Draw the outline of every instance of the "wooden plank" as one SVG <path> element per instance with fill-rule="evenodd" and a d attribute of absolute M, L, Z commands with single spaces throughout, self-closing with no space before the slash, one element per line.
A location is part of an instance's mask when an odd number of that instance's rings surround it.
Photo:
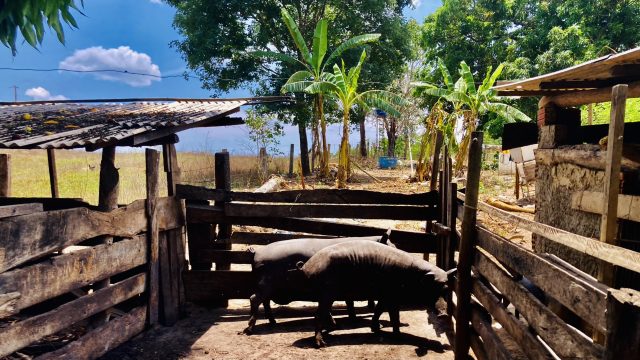
<path fill-rule="evenodd" d="M 474 295 L 487 310 L 502 326 L 509 334 L 525 351 L 530 359 L 553 359 L 553 357 L 528 329 L 524 323 L 515 318 L 515 316 L 509 312 L 503 307 L 502 303 L 479 279 L 475 278 L 473 282 L 473 286 L 472 291 Z"/>
<path fill-rule="evenodd" d="M 169 240 L 167 232 L 161 232 L 159 235 L 159 306 L 160 311 L 159 314 L 160 324 L 167 326 L 172 326 L 178 319 L 178 294 L 172 290 L 178 286 L 172 282 L 178 280 L 171 277 L 172 269 Z"/>
<path fill-rule="evenodd" d="M 10 196 L 11 190 L 11 173 L 10 154 L 0 154 L 0 197 L 6 197 Z"/>
<path fill-rule="evenodd" d="M 501 262 L 518 273 L 526 277 L 547 294 L 555 299 L 592 325 L 600 331 L 606 331 L 605 309 L 606 305 L 606 287 L 592 284 L 574 275 L 542 257 L 527 250 L 480 227 L 478 231 L 478 245 Z"/>
<path fill-rule="evenodd" d="M 640 253 L 620 247 L 575 234 L 544 224 L 527 219 L 496 208 L 485 203 L 481 202 L 477 205 L 480 210 L 497 217 L 521 228 L 542 236 L 550 240 L 571 248 L 577 251 L 608 262 L 635 272 L 640 272 Z M 464 200 L 464 194 L 458 193 L 458 198 Z"/>
<path fill-rule="evenodd" d="M 618 198 L 620 191 L 620 176 L 622 155 L 625 113 L 628 90 L 628 85 L 617 85 L 612 88 L 611 111 L 611 118 L 608 135 L 603 197 L 605 201 L 602 208 L 602 213 L 600 231 L 600 241 L 613 245 L 618 245 L 618 220 L 617 216 L 618 202 Z M 598 280 L 610 286 L 615 287 L 616 283 L 616 269 L 611 265 L 601 261 L 598 267 Z"/>
<path fill-rule="evenodd" d="M 47 149 L 48 168 L 49 174 L 51 194 L 51 198 L 59 198 L 58 182 L 57 175 L 57 170 L 55 156 L 55 149 Z"/>
<path fill-rule="evenodd" d="M 42 204 L 36 203 L 25 203 L 27 204 L 8 205 L 0 206 L 0 218 L 4 218 L 9 217 L 25 215 L 43 211 L 43 207 Z"/>
<path fill-rule="evenodd" d="M 471 349 L 472 349 L 476 359 L 481 360 L 493 360 L 488 357 L 484 345 L 478 334 L 472 329 L 470 336 L 470 343 Z"/>
<path fill-rule="evenodd" d="M 215 181 L 216 189 L 220 190 L 231 191 L 230 168 L 229 152 L 224 151 L 215 154 Z M 217 238 L 214 244 L 218 249 L 225 250 L 231 250 L 231 245 L 232 223 L 228 221 L 218 222 L 218 229 Z M 216 262 L 216 270 L 229 270 L 230 264 L 223 262 Z M 220 206 L 225 208 L 225 213 L 228 205 L 225 200 L 215 201 L 215 206 Z"/>
<path fill-rule="evenodd" d="M 583 211 L 596 214 L 602 214 L 604 203 L 604 194 L 599 192 L 587 191 L 581 191 L 573 193 L 572 197 L 572 201 L 571 205 L 572 209 Z M 618 219 L 631 220 L 631 221 L 640 222 L 640 196 L 618 194 L 618 198 L 617 215 Z"/>
<path fill-rule="evenodd" d="M 222 299 L 247 299 L 253 294 L 255 281 L 254 274 L 248 271 L 188 271 L 183 274 L 187 299 L 192 302 L 199 303 L 207 303 L 216 302 Z"/>
<path fill-rule="evenodd" d="M 231 217 L 231 222 L 238 225 L 247 225 L 298 232 L 335 236 L 366 236 L 383 235 L 388 229 L 361 225 L 337 223 L 328 221 L 293 218 L 265 218 Z M 437 249 L 435 235 L 411 231 L 393 230 L 390 236 L 391 241 L 399 248 L 408 252 L 423 253 L 427 252 L 434 253 Z M 224 211 L 211 206 L 191 205 L 187 207 L 187 218 L 191 221 L 198 223 L 215 223 L 224 219 Z"/>
<path fill-rule="evenodd" d="M 438 216 L 438 212 L 436 207 L 413 206 L 407 205 L 347 205 L 325 204 L 257 204 L 228 203 L 223 206 L 225 214 L 232 217 L 289 217 L 312 218 L 347 218 L 370 219 L 409 220 L 436 220 Z"/>
<path fill-rule="evenodd" d="M 123 316 L 115 319 L 97 328 L 90 331 L 78 339 L 59 349 L 42 355 L 36 359 L 41 360 L 75 360 L 96 359 L 127 341 L 144 330 L 147 310 L 145 305 L 135 308 Z"/>
<path fill-rule="evenodd" d="M 475 331 L 481 338 L 483 342 L 484 348 L 489 359 L 496 360 L 507 360 L 512 359 L 508 350 L 506 349 L 504 344 L 491 326 L 491 318 L 478 304 L 472 304 L 470 311 L 470 315 L 471 323 Z"/>
<path fill-rule="evenodd" d="M 0 273 L 28 261 L 38 258 L 50 253 L 95 237 L 106 234 L 118 237 L 130 238 L 146 230 L 145 200 L 138 200 L 125 207 L 119 208 L 108 213 L 81 208 L 35 213 L 17 217 L 0 219 Z M 174 229 L 184 224 L 185 220 L 182 213 L 179 200 L 172 198 L 161 198 L 158 202 L 158 207 L 163 209 L 162 216 L 158 217 L 158 222 L 160 230 Z"/>
<path fill-rule="evenodd" d="M 252 264 L 254 256 L 254 252 L 248 251 L 220 250 L 216 248 L 207 248 L 199 250 L 214 260 L 212 262 L 221 262 L 237 264 Z"/>
<path fill-rule="evenodd" d="M 607 333 L 604 359 L 608 360 L 627 359 L 637 358 L 640 353 L 640 292 L 630 289 L 610 289 L 607 298 Z"/>
<path fill-rule="evenodd" d="M 571 107 L 595 103 L 598 103 L 611 101 L 611 96 L 612 88 L 608 87 L 599 89 L 580 91 L 573 91 L 557 95 L 542 98 L 540 101 L 540 107 L 545 104 L 552 103 L 559 107 Z M 629 84 L 628 93 L 628 97 L 636 97 L 640 96 L 640 82 L 633 82 Z M 511 96 L 520 94 L 520 92 L 512 92 Z"/>
<path fill-rule="evenodd" d="M 549 166 L 553 166 L 566 163 L 601 171 L 605 170 L 606 166 L 606 153 L 600 150 L 598 146 L 594 146 L 591 150 L 575 149 L 538 149 L 535 153 L 535 159 L 537 164 Z M 621 164 L 621 168 L 623 172 L 634 172 L 640 170 L 640 163 L 627 158 L 623 158 Z"/>
<path fill-rule="evenodd" d="M 158 178 L 159 154 L 156 150 L 146 149 L 145 154 L 146 180 L 146 201 L 147 231 L 147 239 L 149 243 L 148 250 L 148 276 L 147 280 L 148 298 L 148 317 L 149 325 L 153 326 L 158 322 L 159 314 L 160 281 L 159 254 L 160 250 L 159 235 L 159 229 L 157 217 L 157 202 L 159 190 Z"/>
<path fill-rule="evenodd" d="M 432 172 L 430 182 L 430 188 L 429 186 L 430 191 L 435 191 L 436 189 L 437 182 L 440 169 L 440 152 L 442 147 L 443 139 L 443 134 L 441 130 L 436 131 L 436 141 L 434 150 L 433 161 Z"/>
<path fill-rule="evenodd" d="M 266 245 L 271 243 L 285 240 L 305 238 L 334 238 L 337 236 L 332 236 L 309 234 L 285 233 L 268 233 L 252 232 L 234 231 L 232 234 L 231 240 L 233 244 L 260 245 Z"/>
<path fill-rule="evenodd" d="M 163 147 L 163 155 L 164 169 L 166 173 L 167 177 L 167 182 L 168 196 L 176 196 L 176 186 L 181 180 L 181 172 L 178 164 L 177 157 L 177 152 L 174 144 L 164 144 Z"/>
<path fill-rule="evenodd" d="M 58 198 L 54 199 L 52 198 L 30 197 L 0 197 L 0 206 L 13 205 L 29 203 L 37 203 L 42 204 L 44 211 L 61 210 L 79 207 L 85 207 L 94 210 L 96 207 L 89 204 L 81 199 L 69 198 Z"/>
<path fill-rule="evenodd" d="M 5 316 L 14 314 L 21 310 L 44 301 L 125 271 L 146 263 L 146 239 L 142 237 L 137 237 L 133 239 L 120 241 L 110 245 L 101 245 L 54 257 L 40 263 L 0 274 L 0 295 L 14 292 L 20 295 L 13 304 L 14 311 L 10 313 L 5 313 Z"/>
<path fill-rule="evenodd" d="M 456 231 L 450 231 L 450 232 L 445 241 L 445 257 L 444 262 L 445 270 L 451 269 L 455 267 L 455 252 L 458 241 Z M 456 229 L 456 217 L 458 210 L 456 194 L 457 192 L 457 183 L 451 182 L 449 186 L 447 206 L 447 210 L 449 213 L 449 222 L 448 227 L 451 229 Z"/>
<path fill-rule="evenodd" d="M 339 204 L 386 204 L 409 205 L 433 205 L 437 204 L 438 191 L 413 194 L 406 194 L 360 190 L 328 189 L 302 190 L 295 190 L 266 193 L 240 192 L 229 192 L 218 189 L 209 189 L 202 187 L 178 184 L 176 188 L 178 197 L 193 200 L 235 201 L 246 202 L 257 202 L 314 203 Z"/>
<path fill-rule="evenodd" d="M 482 158 L 483 132 L 473 132 L 469 149 L 466 196 L 464 207 L 464 215 L 461 227 L 461 233 L 459 249 L 459 257 L 457 269 L 457 278 L 456 295 L 457 299 L 456 316 L 456 336 L 454 350 L 455 360 L 467 360 L 470 344 L 470 325 L 471 317 L 470 308 L 472 279 L 471 278 L 471 268 L 475 252 L 476 234 L 476 220 Z"/>
<path fill-rule="evenodd" d="M 12 324 L 4 328 L 0 335 L 0 356 L 6 356 L 44 337 L 55 333 L 66 328 L 71 325 L 92 315 L 105 310 L 119 303 L 144 292 L 145 274 L 140 274 L 108 287 L 99 290 L 70 302 L 64 304 L 50 311 Z"/>
<path fill-rule="evenodd" d="M 552 349 L 560 358 L 601 358 L 603 353 L 602 346 L 593 343 L 583 335 L 579 334 L 576 330 L 570 327 L 561 319 L 543 304 L 523 286 L 516 282 L 482 252 L 477 252 L 475 265 L 480 274 L 487 278 L 516 308 L 527 320 L 529 324 Z"/>

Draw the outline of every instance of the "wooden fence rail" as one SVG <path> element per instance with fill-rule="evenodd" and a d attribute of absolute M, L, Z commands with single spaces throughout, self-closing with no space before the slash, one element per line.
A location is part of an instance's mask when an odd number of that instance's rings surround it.
<path fill-rule="evenodd" d="M 484 228 L 473 223 L 478 210 L 613 265 L 640 272 L 640 253 L 571 233 L 515 215 L 482 202 L 474 203 L 479 184 L 475 181 L 469 181 L 465 194 L 454 191 L 449 192 L 450 203 L 457 203 L 457 210 L 449 205 L 447 212 L 463 221 L 463 232 L 452 227 L 452 232 L 461 238 L 456 299 L 450 299 L 449 309 L 455 309 L 457 331 L 455 335 L 456 358 L 464 359 L 467 355 L 466 341 L 479 359 L 504 359 L 512 357 L 502 341 L 506 337 L 531 359 L 572 358 L 620 359 L 637 357 L 640 347 L 640 292 L 628 289 L 615 290 L 568 265 L 561 259 L 545 254 L 536 254 Z M 468 290 L 461 280 L 471 278 L 470 290 L 476 298 L 467 303 L 463 292 Z M 480 150 L 472 148 L 469 157 L 471 167 Z M 494 321 L 501 325 L 500 336 L 492 325 Z M 471 254 L 471 268 L 462 265 L 466 265 Z M 568 309 L 573 320 L 565 318 Z M 602 334 L 606 334 L 606 340 L 602 342 Z M 466 309 L 469 318 L 461 311 Z M 467 229 L 464 224 L 474 224 Z"/>
<path fill-rule="evenodd" d="M 174 323 L 179 315 L 181 278 L 184 251 L 180 252 L 186 215 L 183 201 L 174 197 L 160 199 L 152 188 L 148 198 L 108 212 L 97 211 L 90 207 L 73 207 L 84 203 L 71 199 L 43 199 L 42 204 L 35 198 L 0 198 L 0 328 L 0 359 L 17 351 L 30 351 L 30 345 L 58 332 L 74 329 L 79 325 L 91 325 L 87 331 L 73 330 L 78 338 L 46 354 L 35 353 L 42 359 L 95 359 L 131 338 L 157 319 L 164 324 Z M 157 188 L 158 155 L 147 153 L 147 183 Z M 151 273 L 149 253 L 155 248 L 156 273 Z M 105 237 L 115 238 L 113 243 L 105 244 L 94 241 Z M 155 304 L 149 303 L 151 288 L 157 293 Z M 94 321 L 98 317 L 108 319 L 110 313 L 111 321 Z M 105 285 L 105 280 L 110 278 L 112 283 Z"/>

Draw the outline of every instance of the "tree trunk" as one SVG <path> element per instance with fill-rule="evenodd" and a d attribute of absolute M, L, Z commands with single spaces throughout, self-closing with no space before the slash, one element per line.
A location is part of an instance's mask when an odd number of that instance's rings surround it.
<path fill-rule="evenodd" d="M 405 142 L 404 151 L 404 155 L 403 157 L 406 161 L 409 157 L 410 146 L 409 141 L 409 134 L 407 131 L 405 134 L 405 139 L 404 144 Z"/>
<path fill-rule="evenodd" d="M 388 144 L 387 151 L 387 156 L 391 157 L 395 157 L 395 153 L 397 137 L 397 121 L 395 118 L 391 118 L 390 117 L 388 126 L 386 127 L 387 133 Z"/>
<path fill-rule="evenodd" d="M 324 115 L 323 104 L 323 98 L 322 94 L 317 94 L 318 108 L 318 112 L 321 130 L 322 153 L 320 165 L 320 171 L 321 177 L 329 177 L 329 160 L 330 152 L 328 147 L 326 135 L 326 123 Z"/>
<path fill-rule="evenodd" d="M 360 129 L 360 154 L 362 158 L 367 158 L 367 145 L 366 141 L 365 124 L 365 116 L 364 116 L 360 119 L 359 123 Z"/>
<path fill-rule="evenodd" d="M 303 122 L 298 122 L 298 126 L 300 141 L 300 157 L 301 165 L 302 169 L 301 169 L 304 176 L 310 176 L 311 171 L 309 165 L 308 146 L 306 130 L 306 127 Z"/>
<path fill-rule="evenodd" d="M 338 168 L 337 183 L 337 188 L 346 188 L 346 183 L 348 175 L 349 149 L 349 134 L 348 130 L 349 116 L 349 109 L 345 109 L 343 113 L 343 131 L 339 154 Z"/>

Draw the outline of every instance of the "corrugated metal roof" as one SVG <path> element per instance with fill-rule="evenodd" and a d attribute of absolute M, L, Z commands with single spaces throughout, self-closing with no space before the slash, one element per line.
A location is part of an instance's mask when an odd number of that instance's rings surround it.
<path fill-rule="evenodd" d="M 238 112 L 241 106 L 249 104 L 289 100 L 282 97 L 231 99 L 138 99 L 94 100 L 16 103 L 0 103 L 0 148 L 53 148 L 60 149 L 83 148 L 93 149 L 111 145 L 138 145 L 194 127 L 242 124 L 241 120 L 229 120 L 228 115 Z"/>
<path fill-rule="evenodd" d="M 501 82 L 493 88 L 499 95 L 508 96 L 525 96 L 556 95 L 571 92 L 604 88 L 619 84 L 628 84 L 633 82 L 640 81 L 640 47 L 622 53 L 609 55 L 558 71 L 524 80 Z"/>

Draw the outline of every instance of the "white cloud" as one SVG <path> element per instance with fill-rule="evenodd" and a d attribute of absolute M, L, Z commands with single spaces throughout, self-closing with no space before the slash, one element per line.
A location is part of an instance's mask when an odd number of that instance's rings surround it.
<path fill-rule="evenodd" d="M 150 0 L 151 3 L 156 4 L 161 4 L 162 2 L 162 0 Z"/>
<path fill-rule="evenodd" d="M 52 96 L 50 92 L 46 89 L 40 86 L 38 87 L 31 88 L 26 90 L 25 95 L 33 98 L 33 100 L 66 100 L 69 99 L 62 95 L 54 95 Z"/>
<path fill-rule="evenodd" d="M 106 49 L 101 46 L 75 50 L 74 54 L 60 62 L 59 67 L 63 69 L 83 71 L 106 70 L 110 70 L 125 71 L 131 73 L 149 74 L 156 76 L 162 75 L 158 66 L 152 63 L 151 57 L 144 53 L 140 53 L 133 50 L 127 46 Z M 149 76 L 145 76 L 112 72 L 97 72 L 92 74 L 100 80 L 123 82 L 131 86 L 138 87 L 149 86 L 154 81 L 160 81 L 160 78 Z"/>
<path fill-rule="evenodd" d="M 411 3 L 412 7 L 417 8 L 421 6 L 422 4 L 422 0 L 411 0 Z"/>

